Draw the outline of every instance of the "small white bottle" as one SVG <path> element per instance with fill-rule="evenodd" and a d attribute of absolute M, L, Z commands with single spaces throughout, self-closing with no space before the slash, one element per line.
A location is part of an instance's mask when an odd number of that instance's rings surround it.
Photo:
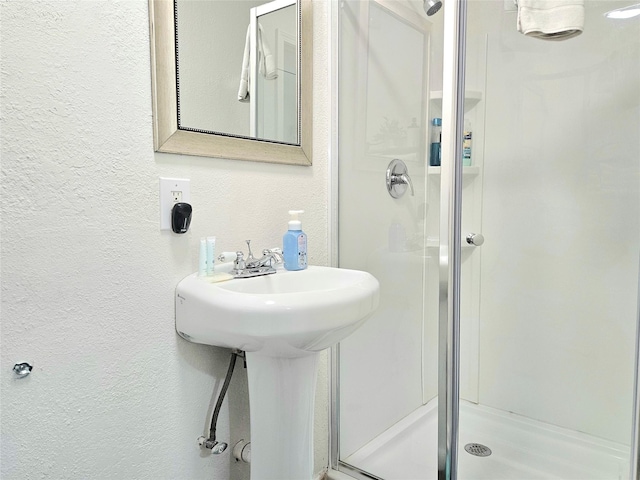
<path fill-rule="evenodd" d="M 301 222 L 297 216 L 305 212 L 301 210 L 291 210 L 287 213 L 292 216 L 288 224 L 288 230 L 283 237 L 283 249 L 284 265 L 285 269 L 293 271 L 307 269 L 307 235 L 302 231 Z"/>

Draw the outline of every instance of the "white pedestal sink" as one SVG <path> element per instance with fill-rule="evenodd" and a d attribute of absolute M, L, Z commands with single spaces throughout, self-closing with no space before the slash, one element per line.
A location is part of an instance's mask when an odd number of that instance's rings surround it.
<path fill-rule="evenodd" d="M 246 352 L 249 384 L 252 450 L 251 455 L 251 480 L 311 480 L 313 471 L 313 429 L 314 395 L 318 353 L 343 339 L 360 326 L 377 309 L 379 297 L 379 283 L 367 272 L 326 267 L 310 266 L 305 270 L 294 272 L 280 270 L 275 274 L 245 279 L 235 279 L 218 283 L 210 283 L 194 274 L 183 279 L 176 288 L 176 329 L 182 337 L 192 342 L 240 349 Z"/>

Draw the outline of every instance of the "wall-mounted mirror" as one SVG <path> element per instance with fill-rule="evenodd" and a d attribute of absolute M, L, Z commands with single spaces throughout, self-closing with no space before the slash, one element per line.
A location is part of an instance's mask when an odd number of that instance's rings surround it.
<path fill-rule="evenodd" d="M 149 0 L 155 151 L 301 165 L 311 165 L 312 93 L 312 23 L 311 0 L 277 0 L 270 2 L 251 0 Z"/>

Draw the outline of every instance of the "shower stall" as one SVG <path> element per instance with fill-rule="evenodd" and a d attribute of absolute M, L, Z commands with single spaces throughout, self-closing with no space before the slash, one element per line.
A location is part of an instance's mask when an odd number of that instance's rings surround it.
<path fill-rule="evenodd" d="M 433 2 L 406 0 L 331 1 L 334 71 L 334 170 L 335 264 L 371 272 L 381 283 L 381 304 L 374 317 L 332 351 L 332 469 L 354 478 L 394 480 L 445 479 L 638 479 L 638 346 L 640 251 L 640 17 L 616 19 L 605 16 L 608 11 L 629 6 L 630 1 L 584 0 L 584 33 L 562 41 L 547 41 L 518 33 L 514 0 L 444 0 L 442 9 L 427 16 Z"/>

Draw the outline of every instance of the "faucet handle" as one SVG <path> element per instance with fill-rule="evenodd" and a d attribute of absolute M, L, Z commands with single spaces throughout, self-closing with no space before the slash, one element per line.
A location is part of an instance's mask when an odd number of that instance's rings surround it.
<path fill-rule="evenodd" d="M 281 249 L 277 247 L 276 248 L 268 249 L 264 249 L 262 253 L 264 258 L 268 256 L 275 259 L 275 264 L 279 264 L 284 262 L 284 259 L 282 249 Z"/>
<path fill-rule="evenodd" d="M 223 263 L 228 262 L 235 261 L 237 257 L 237 253 L 235 252 L 222 252 L 217 257 L 219 261 Z"/>
<path fill-rule="evenodd" d="M 236 253 L 236 259 L 234 263 L 234 269 L 237 270 L 244 270 L 246 267 L 246 265 L 243 252 L 239 251 L 237 252 Z"/>

